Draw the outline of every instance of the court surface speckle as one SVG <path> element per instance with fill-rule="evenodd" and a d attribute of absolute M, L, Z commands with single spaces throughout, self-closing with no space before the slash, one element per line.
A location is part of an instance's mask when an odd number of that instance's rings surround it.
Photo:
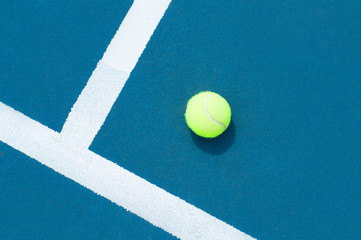
<path fill-rule="evenodd" d="M 361 2 L 356 0 L 346 1 L 223 1 L 185 1 L 173 0 L 90 148 L 94 152 L 104 157 L 242 231 L 260 240 L 301 239 L 359 239 L 361 235 L 361 97 Z M 69 112 L 129 9 L 133 1 L 35 1 L 3 0 L 0 5 L 0 101 L 54 130 L 60 131 Z M 177 239 L 166 232 L 35 161 L 0 141 L 0 239 Z M 232 121 L 228 130 L 216 140 L 206 140 L 195 136 L 186 126 L 184 116 L 187 99 L 204 89 L 217 92 L 227 99 L 232 109 Z"/>

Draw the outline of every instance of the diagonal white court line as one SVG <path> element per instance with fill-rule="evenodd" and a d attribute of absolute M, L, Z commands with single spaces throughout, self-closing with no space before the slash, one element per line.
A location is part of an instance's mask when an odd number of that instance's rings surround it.
<path fill-rule="evenodd" d="M 0 102 L 0 140 L 54 170 L 130 211 L 160 228 L 181 239 L 225 239 L 252 240 L 253 238 L 158 187 L 137 176 L 112 162 L 88 150 L 89 146 L 105 120 L 126 81 L 137 62 L 152 34 L 167 8 L 171 0 L 136 0 L 132 6 L 104 55 L 75 104 L 60 134 L 33 120 Z"/>
<path fill-rule="evenodd" d="M 73 107 L 65 123 L 61 132 L 63 141 L 81 147 L 88 148 L 104 122 L 119 94 L 142 53 L 162 17 L 172 0 L 136 0 L 133 4 L 107 49 L 102 59 L 98 64 L 88 82 Z"/>
<path fill-rule="evenodd" d="M 119 205 L 160 228 L 181 239 L 190 240 L 209 240 L 213 239 L 226 240 L 256 240 L 251 237 L 220 220 L 141 178 L 108 160 L 94 153 L 87 149 L 71 148 L 59 141 L 60 134 L 18 112 L 6 105 L 0 102 L 0 140 L 59 173 Z"/>

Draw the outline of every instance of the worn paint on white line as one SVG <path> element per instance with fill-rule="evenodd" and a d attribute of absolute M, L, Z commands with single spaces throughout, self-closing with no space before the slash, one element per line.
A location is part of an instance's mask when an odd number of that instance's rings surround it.
<path fill-rule="evenodd" d="M 0 102 L 0 140 L 59 173 L 71 179 L 87 188 L 119 205 L 160 228 L 181 239 L 189 240 L 200 239 L 208 240 L 213 239 L 226 240 L 253 240 L 255 239 L 173 195 L 141 178 L 108 160 L 94 153 L 87 149 L 71 148 L 59 141 L 59 134 L 9 107 Z"/>
<path fill-rule="evenodd" d="M 65 144 L 72 145 L 87 149 L 90 145 L 100 129 L 109 113 L 114 103 L 128 78 L 127 74 L 112 68 L 100 61 L 78 99 L 74 105 L 65 123 L 61 132 L 61 139 Z"/>
<path fill-rule="evenodd" d="M 119 94 L 145 48 L 153 33 L 169 5 L 172 0 L 136 0 L 133 4 L 104 54 L 103 58 L 98 64 L 87 84 L 78 98 L 71 111 L 62 129 L 61 134 L 63 142 L 85 148 L 88 148 L 103 124 Z"/>

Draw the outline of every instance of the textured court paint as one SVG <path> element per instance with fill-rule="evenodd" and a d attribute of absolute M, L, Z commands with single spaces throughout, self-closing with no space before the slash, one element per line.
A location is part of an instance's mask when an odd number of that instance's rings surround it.
<path fill-rule="evenodd" d="M 253 238 L 190 204 L 141 178 L 110 161 L 88 150 L 89 146 L 104 122 L 119 94 L 170 2 L 166 0 L 155 0 L 149 1 L 139 0 L 134 3 L 107 50 L 75 104 L 60 134 L 18 112 L 4 104 L 0 102 L 0 140 L 59 173 L 69 178 L 130 211 L 171 234 L 182 239 L 219 239 L 252 240 Z"/>
<path fill-rule="evenodd" d="M 131 8 L 126 17 L 123 21 L 120 28 L 111 42 L 104 55 L 103 59 L 106 63 L 114 68 L 127 73 L 130 74 L 137 62 L 159 22 L 163 16 L 171 1 L 172 0 L 135 0 Z"/>
<path fill-rule="evenodd" d="M 361 186 L 361 110 L 361 56 L 360 41 L 361 1 L 313 1 L 309 0 L 283 1 L 218 1 L 201 0 L 197 1 L 172 1 L 170 6 L 92 145 L 91 150 L 235 227 L 260 239 L 278 240 L 301 239 L 323 240 L 358 239 L 361 234 L 360 190 Z M 33 1 L 3 0 L 0 4 L 0 57 L 0 101 L 58 132 L 62 127 L 69 112 L 131 5 L 130 0 L 92 1 L 41 1 L 37 6 Z M 171 235 L 34 160 L 1 142 L 0 147 L 0 239 L 163 239 L 175 239 Z M 187 100 L 196 93 L 205 90 L 213 90 L 225 97 L 232 107 L 232 123 L 225 133 L 210 142 L 191 134 L 184 121 L 183 116 Z"/>
<path fill-rule="evenodd" d="M 100 61 L 78 99 L 68 117 L 61 132 L 61 137 L 63 142 L 78 146 L 82 148 L 88 148 L 104 122 L 113 105 L 125 83 L 129 75 L 116 69 L 107 66 L 104 62 Z"/>
<path fill-rule="evenodd" d="M 133 69 L 169 5 L 172 0 L 136 0 L 133 4 L 118 30 L 104 54 L 103 58 L 98 64 L 84 89 L 74 105 L 65 123 L 61 132 L 63 141 L 82 147 L 88 148 L 99 130 L 103 124 L 113 105 Z"/>
<path fill-rule="evenodd" d="M 1 49 L 0 56 L 0 101 L 16 109 L 35 120 L 40 122 L 54 130 L 60 132 L 71 109 L 105 51 L 118 28 L 132 4 L 133 0 L 87 1 L 75 0 L 70 2 L 66 1 L 41 1 L 1 0 L 0 5 L 0 45 Z"/>
<path fill-rule="evenodd" d="M 0 140 L 50 168 L 56 171 L 130 211 L 164 230 L 181 239 L 208 239 L 252 240 L 253 238 L 175 196 L 137 176 L 112 162 L 86 149 L 82 149 L 76 146 L 74 148 L 59 141 L 59 134 L 9 107 L 0 102 Z"/>

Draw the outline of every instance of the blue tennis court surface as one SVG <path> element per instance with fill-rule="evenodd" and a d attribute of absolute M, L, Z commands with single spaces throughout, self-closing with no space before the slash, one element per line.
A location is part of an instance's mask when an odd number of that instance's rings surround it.
<path fill-rule="evenodd" d="M 172 0 L 169 6 L 101 128 L 88 149 L 243 232 L 259 240 L 294 239 L 360 239 L 361 233 L 361 27 L 361 1 L 186 1 Z M 134 1 L 33 1 L 3 0 L 0 5 L 0 102 L 59 133 L 70 112 Z M 0 127 L 0 239 L 178 239 L 162 227 L 158 227 L 129 211 L 60 174 L 6 144 Z M 232 121 L 228 130 L 218 138 L 211 140 L 202 139 L 191 132 L 185 123 L 184 114 L 187 100 L 195 94 L 205 90 L 217 92 L 227 99 L 232 109 Z"/>

